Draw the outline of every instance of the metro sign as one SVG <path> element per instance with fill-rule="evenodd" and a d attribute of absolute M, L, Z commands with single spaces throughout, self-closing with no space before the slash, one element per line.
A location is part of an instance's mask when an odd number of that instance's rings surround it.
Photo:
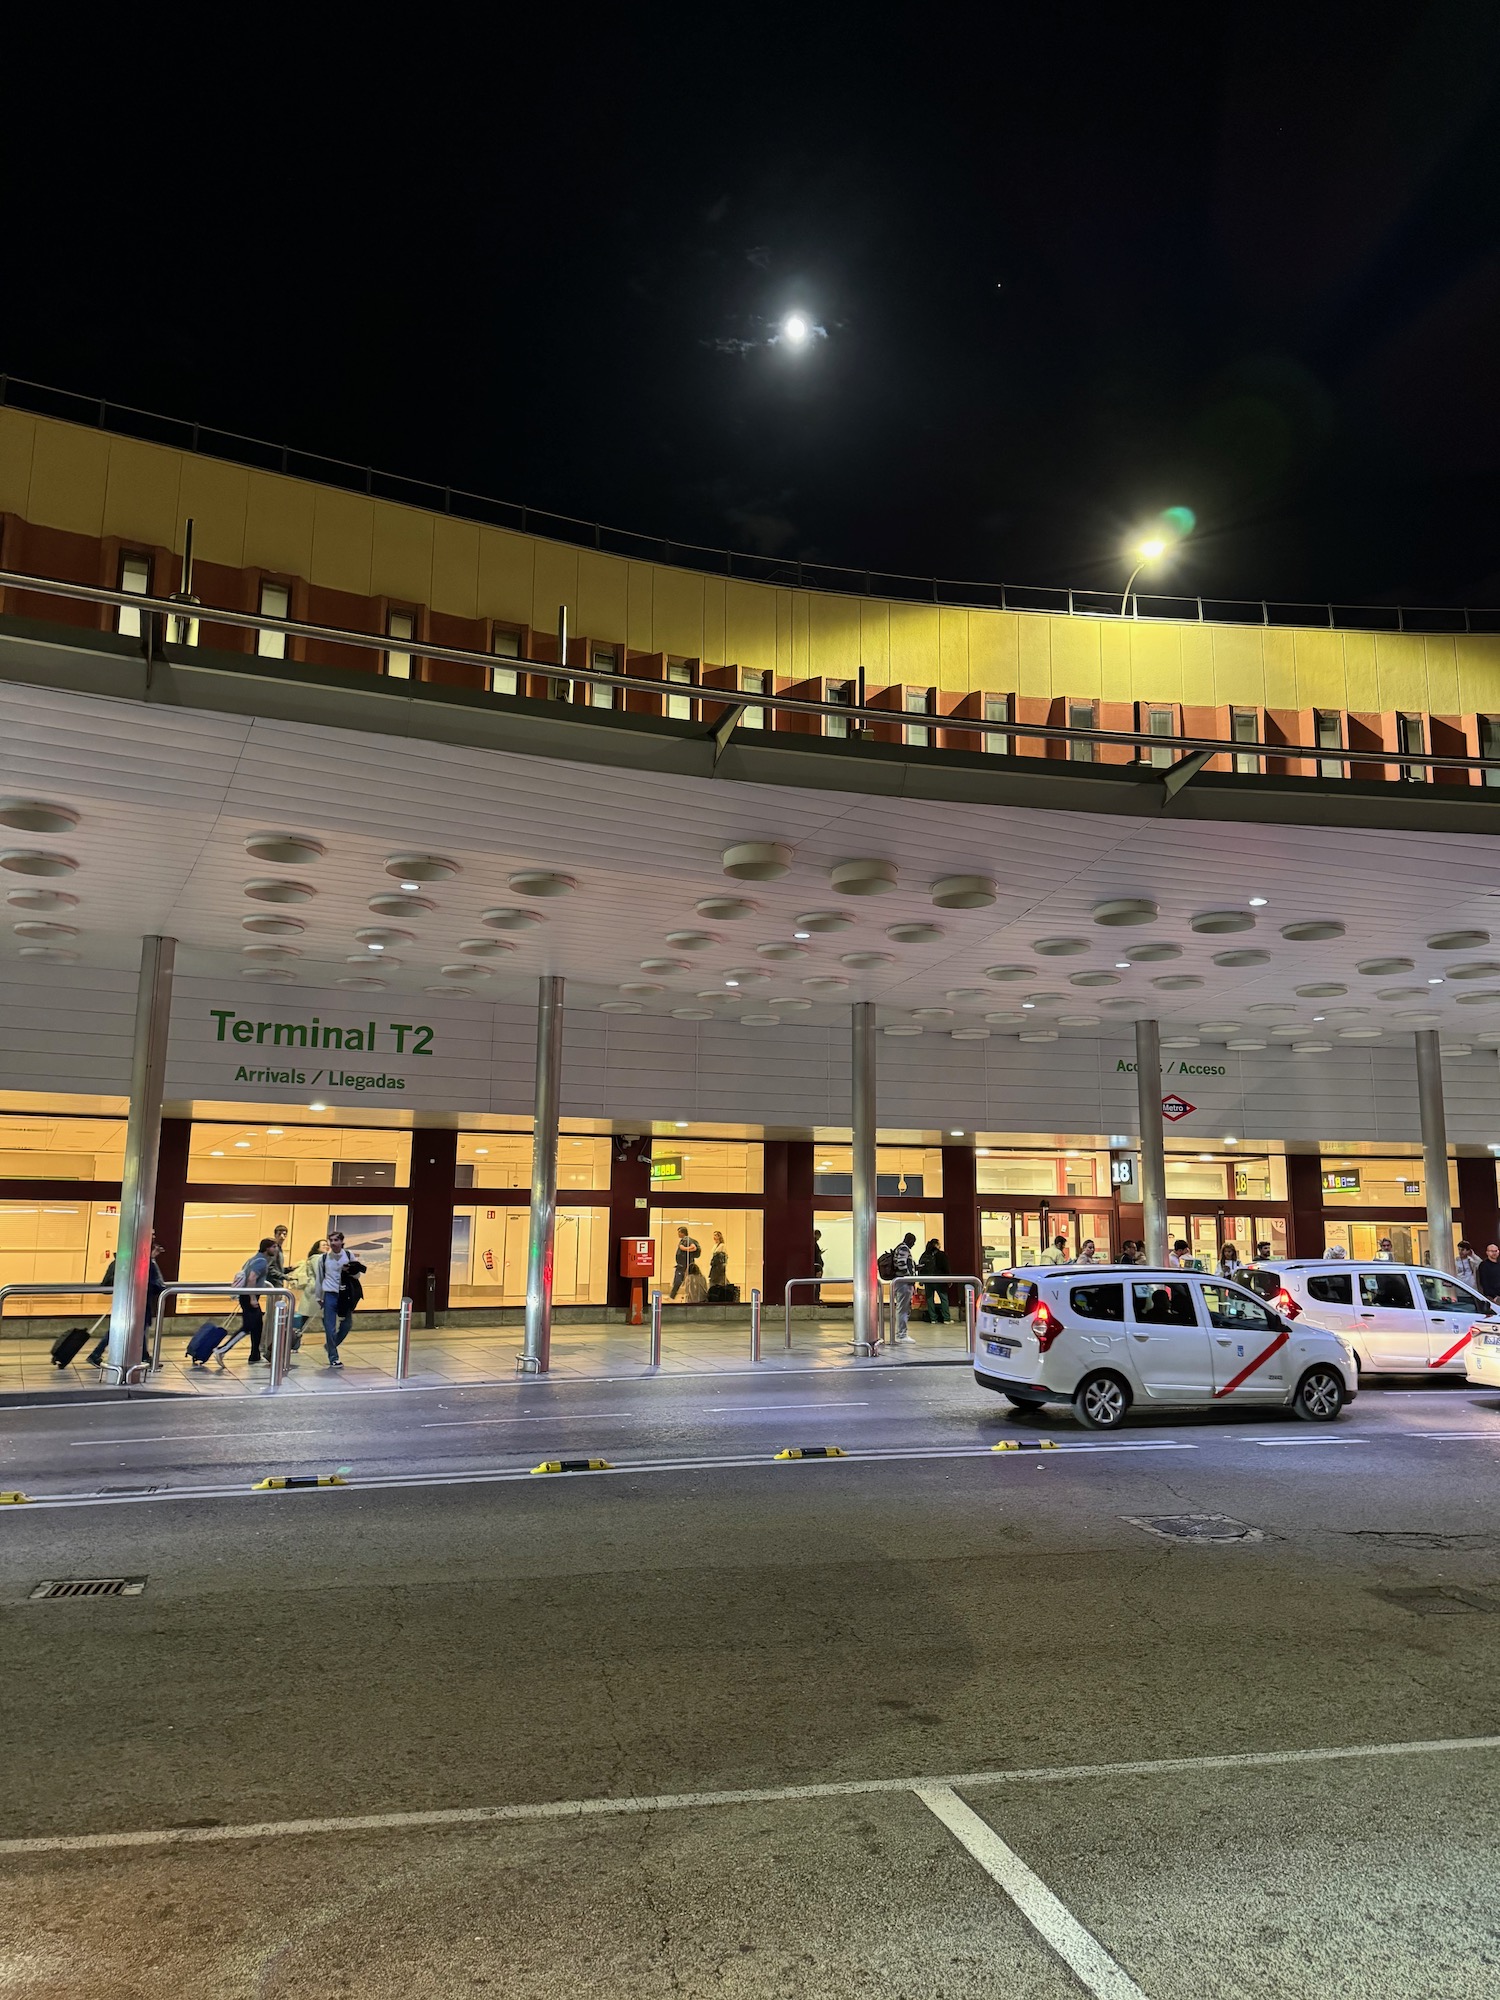
<path fill-rule="evenodd" d="M 1162 1099 L 1162 1114 L 1167 1121 L 1176 1122 L 1195 1111 L 1197 1107 L 1176 1094 L 1170 1094 Z"/>

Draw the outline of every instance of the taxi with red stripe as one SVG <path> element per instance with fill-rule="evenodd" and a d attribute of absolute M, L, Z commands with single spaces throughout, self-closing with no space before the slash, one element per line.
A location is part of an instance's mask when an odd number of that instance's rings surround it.
<path fill-rule="evenodd" d="M 1358 1369 L 1347 1338 L 1264 1299 L 1230 1278 L 1175 1269 L 1089 1264 L 1018 1268 L 991 1273 L 977 1314 L 974 1366 L 976 1383 L 1023 1408 L 1066 1401 L 1089 1429 L 1110 1430 L 1122 1424 L 1132 1408 L 1194 1406 L 1287 1407 L 1308 1423 L 1333 1422 L 1358 1391 Z"/>
<path fill-rule="evenodd" d="M 1299 1310 L 1318 1323 L 1349 1338 L 1362 1375 L 1464 1375 L 1474 1327 L 1495 1317 L 1497 1305 L 1461 1279 L 1432 1267 L 1399 1264 L 1390 1259 L 1356 1260 L 1327 1255 L 1320 1260 L 1300 1259 L 1257 1263 L 1239 1273 L 1245 1284 L 1287 1317 Z"/>

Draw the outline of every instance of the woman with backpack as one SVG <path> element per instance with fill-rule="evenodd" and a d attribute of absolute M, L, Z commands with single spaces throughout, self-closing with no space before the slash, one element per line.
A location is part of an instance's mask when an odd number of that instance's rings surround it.
<path fill-rule="evenodd" d="M 318 1283 L 329 1366 L 340 1369 L 343 1365 L 338 1350 L 351 1328 L 353 1316 L 363 1295 L 360 1277 L 367 1269 L 346 1248 L 343 1232 L 332 1231 L 328 1234 L 326 1251 L 318 1260 Z"/>

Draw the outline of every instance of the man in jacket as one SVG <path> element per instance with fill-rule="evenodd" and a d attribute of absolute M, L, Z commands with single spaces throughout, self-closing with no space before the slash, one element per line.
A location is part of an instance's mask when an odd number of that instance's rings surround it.
<path fill-rule="evenodd" d="M 948 1291 L 930 1282 L 932 1278 L 950 1274 L 951 1264 L 938 1239 L 930 1239 L 917 1265 L 919 1275 L 928 1280 L 925 1288 L 927 1301 L 925 1317 L 933 1323 L 948 1323 L 951 1317 Z"/>
<path fill-rule="evenodd" d="M 916 1240 L 915 1234 L 909 1231 L 891 1252 L 893 1273 L 892 1300 L 895 1322 L 895 1342 L 904 1342 L 912 1339 L 909 1330 L 912 1291 L 917 1273 L 917 1265 L 912 1253 Z"/>
<path fill-rule="evenodd" d="M 358 1281 L 367 1268 L 347 1251 L 343 1232 L 329 1232 L 326 1251 L 319 1262 L 319 1280 L 326 1348 L 330 1367 L 341 1368 L 343 1364 L 338 1350 L 350 1330 L 354 1313 L 363 1294 Z"/>
<path fill-rule="evenodd" d="M 1500 1301 L 1500 1245 L 1491 1242 L 1486 1248 L 1485 1253 L 1476 1270 L 1474 1283 L 1487 1300 Z"/>
<path fill-rule="evenodd" d="M 162 1246 L 153 1232 L 150 1261 L 148 1266 L 146 1307 L 144 1323 L 145 1357 L 149 1362 L 151 1333 L 160 1296 L 166 1282 L 159 1267 L 159 1258 L 162 1253 Z M 104 1331 L 87 1358 L 87 1365 L 99 1366 L 107 1354 L 109 1313 L 104 1315 Z M 101 1280 L 102 1284 L 113 1285 L 117 1261 L 112 1256 Z"/>
<path fill-rule="evenodd" d="M 700 1255 L 700 1245 L 691 1236 L 686 1225 L 679 1225 L 674 1267 L 674 1275 L 669 1297 L 676 1298 L 685 1281 L 692 1266 Z"/>

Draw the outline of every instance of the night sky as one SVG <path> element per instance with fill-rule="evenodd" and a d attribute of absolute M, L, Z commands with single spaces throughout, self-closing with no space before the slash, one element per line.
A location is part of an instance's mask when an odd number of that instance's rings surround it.
<path fill-rule="evenodd" d="M 108 44 L 69 11 L 11 43 L 0 369 L 648 533 L 877 569 L 1045 584 L 1121 584 L 1121 543 L 1163 506 L 1188 504 L 1201 522 L 1161 589 L 1347 603 L 1500 604 L 1500 9 L 1492 0 L 1441 4 L 861 10 L 619 9 L 605 25 L 573 10 L 346 14 L 325 41 L 301 13 L 206 16 L 179 38 L 165 17 L 120 15 Z M 798 354 L 768 337 L 793 307 L 824 331 Z"/>

